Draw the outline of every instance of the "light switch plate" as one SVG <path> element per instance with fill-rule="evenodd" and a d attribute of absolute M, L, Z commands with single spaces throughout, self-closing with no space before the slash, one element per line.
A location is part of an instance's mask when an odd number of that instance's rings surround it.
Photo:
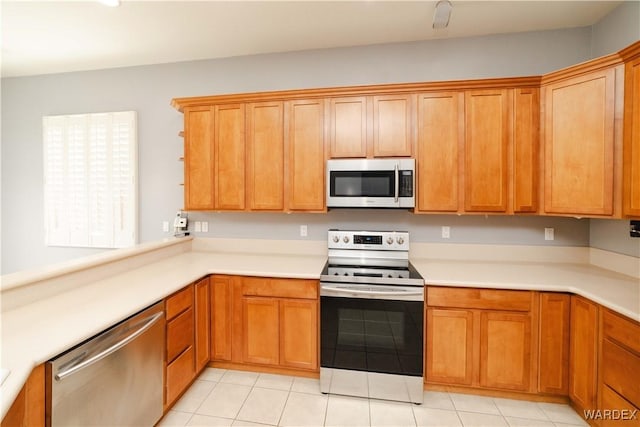
<path fill-rule="evenodd" d="M 165 232 L 169 232 L 169 221 L 163 221 L 162 224 L 162 231 Z"/>
<path fill-rule="evenodd" d="M 202 224 L 202 232 L 207 233 L 208 231 L 208 221 L 203 221 Z"/>
<path fill-rule="evenodd" d="M 202 230 L 201 226 L 201 222 L 200 221 L 196 221 L 195 224 L 195 232 L 201 232 Z"/>
<path fill-rule="evenodd" d="M 307 225 L 300 225 L 300 236 L 303 237 L 307 237 L 308 229 L 307 230 Z"/>
<path fill-rule="evenodd" d="M 441 235 L 442 238 L 445 239 L 449 239 L 450 237 L 450 227 L 448 226 L 442 226 Z"/>

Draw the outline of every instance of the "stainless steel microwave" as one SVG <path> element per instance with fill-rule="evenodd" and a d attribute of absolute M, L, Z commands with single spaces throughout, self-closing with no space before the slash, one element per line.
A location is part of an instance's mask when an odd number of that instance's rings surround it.
<path fill-rule="evenodd" d="M 327 177 L 326 194 L 327 208 L 415 208 L 415 159 L 334 159 L 327 161 L 326 179 Z"/>

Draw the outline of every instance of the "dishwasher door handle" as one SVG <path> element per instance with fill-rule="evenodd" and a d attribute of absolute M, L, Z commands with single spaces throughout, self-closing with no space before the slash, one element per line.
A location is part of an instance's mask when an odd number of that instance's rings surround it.
<path fill-rule="evenodd" d="M 164 314 L 163 311 L 153 315 L 146 320 L 145 324 L 129 335 L 101 352 L 80 363 L 76 364 L 65 370 L 56 374 L 54 377 L 56 381 L 60 381 L 69 376 L 103 359 L 128 344 L 153 326 Z"/>

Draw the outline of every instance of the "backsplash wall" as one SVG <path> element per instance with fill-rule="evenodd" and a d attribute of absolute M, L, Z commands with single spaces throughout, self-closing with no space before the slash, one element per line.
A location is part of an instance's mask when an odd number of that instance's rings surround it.
<path fill-rule="evenodd" d="M 241 239 L 326 240 L 328 228 L 342 229 L 393 230 L 409 231 L 411 240 L 415 242 L 467 243 L 526 245 L 589 246 L 589 220 L 569 218 L 525 216 L 494 216 L 474 215 L 468 216 L 446 215 L 418 215 L 402 210 L 371 210 L 342 209 L 330 211 L 326 214 L 236 213 L 213 213 L 195 212 L 189 213 L 189 228 L 193 235 L 199 237 L 237 238 Z M 209 233 L 194 233 L 195 221 L 208 221 Z M 544 241 L 544 227 L 554 228 L 555 241 Z M 450 239 L 442 239 L 441 234 L 441 226 L 450 226 Z M 300 237 L 300 225 L 307 225 L 307 237 Z"/>

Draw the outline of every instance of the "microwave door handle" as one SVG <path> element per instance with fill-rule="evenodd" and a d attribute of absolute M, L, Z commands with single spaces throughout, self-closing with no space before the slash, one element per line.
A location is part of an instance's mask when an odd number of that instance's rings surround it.
<path fill-rule="evenodd" d="M 394 169 L 395 179 L 394 198 L 394 202 L 398 203 L 399 197 L 399 170 L 398 165 L 396 162 Z"/>

